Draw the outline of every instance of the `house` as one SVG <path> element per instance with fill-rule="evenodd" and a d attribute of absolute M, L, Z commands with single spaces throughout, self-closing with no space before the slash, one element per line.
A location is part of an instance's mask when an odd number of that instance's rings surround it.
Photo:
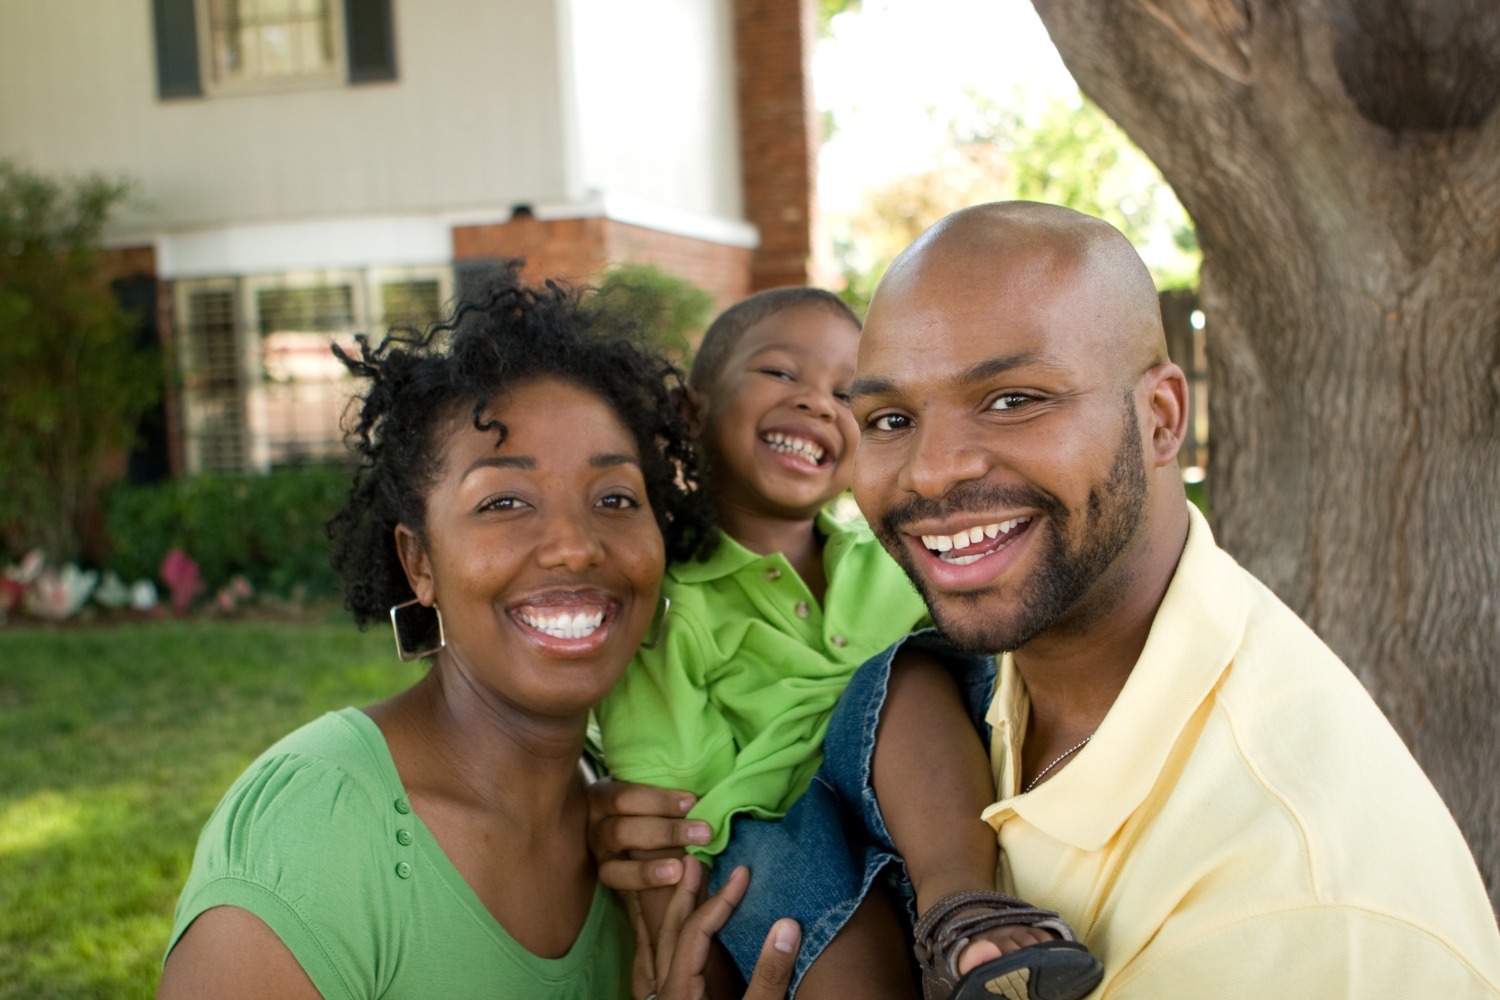
<path fill-rule="evenodd" d="M 0 155 L 49 174 L 97 172 L 134 179 L 138 196 L 110 232 L 120 295 L 143 312 L 177 372 L 152 442 L 172 472 L 255 471 L 341 454 L 338 419 L 349 385 L 328 350 L 330 341 L 434 316 L 498 257 L 525 256 L 530 274 L 588 281 L 614 262 L 651 263 L 694 282 L 725 305 L 757 288 L 808 281 L 817 123 L 810 100 L 809 61 L 815 30 L 810 0 L 166 0 L 0 0 Z"/>

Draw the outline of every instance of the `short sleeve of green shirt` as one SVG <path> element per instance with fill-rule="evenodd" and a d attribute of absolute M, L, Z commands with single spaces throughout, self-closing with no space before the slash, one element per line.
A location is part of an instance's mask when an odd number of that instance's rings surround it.
<path fill-rule="evenodd" d="M 708 561 L 680 563 L 670 567 L 663 589 L 673 602 L 656 647 L 641 650 L 598 712 L 609 772 L 621 779 L 689 790 L 700 798 L 691 815 L 708 821 L 716 833 L 700 854 L 712 857 L 724 848 L 733 816 L 742 812 L 764 819 L 780 818 L 803 791 L 820 764 L 822 740 L 833 708 L 856 667 L 927 620 L 924 606 L 906 578 L 863 524 L 842 524 L 826 514 L 820 517 L 828 588 L 821 606 L 781 553 L 759 556 L 726 537 Z"/>
<path fill-rule="evenodd" d="M 524 950 L 490 915 L 413 812 L 377 726 L 363 712 L 347 709 L 323 717 L 284 739 L 251 765 L 224 797 L 201 834 L 190 876 L 178 903 L 169 950 L 200 914 L 223 904 L 243 908 L 265 922 L 287 946 L 324 997 L 530 996 L 560 998 L 628 997 L 633 941 L 627 918 L 612 894 L 599 887 L 581 933 L 566 957 L 545 960 Z"/>

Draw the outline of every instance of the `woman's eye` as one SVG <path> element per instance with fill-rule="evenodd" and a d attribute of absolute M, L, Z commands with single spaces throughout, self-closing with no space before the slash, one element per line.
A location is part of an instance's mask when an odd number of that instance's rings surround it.
<path fill-rule="evenodd" d="M 1034 397 L 1020 393 L 1003 393 L 992 402 L 990 410 L 1013 410 L 1034 401 Z"/>
<path fill-rule="evenodd" d="M 600 499 L 599 506 L 614 510 L 624 510 L 638 508 L 641 503 L 633 496 L 626 493 L 612 493 Z"/>
<path fill-rule="evenodd" d="M 498 495 L 486 499 L 479 506 L 480 511 L 493 511 L 506 512 L 520 509 L 526 505 L 522 499 L 513 495 Z"/>
<path fill-rule="evenodd" d="M 868 422 L 868 426 L 875 430 L 889 432 L 905 430 L 912 425 L 911 418 L 899 413 L 888 413 L 875 416 Z"/>

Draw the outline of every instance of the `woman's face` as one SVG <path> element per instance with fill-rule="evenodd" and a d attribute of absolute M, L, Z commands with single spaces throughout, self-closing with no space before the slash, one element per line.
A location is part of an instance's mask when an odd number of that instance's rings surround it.
<path fill-rule="evenodd" d="M 648 502 L 636 442 L 607 403 L 588 390 L 551 377 L 524 384 L 494 399 L 485 414 L 508 429 L 498 448 L 496 430 L 477 431 L 467 411 L 453 422 L 438 481 L 427 498 L 426 547 L 403 525 L 396 530 L 403 561 L 417 597 L 441 610 L 447 641 L 438 669 L 453 671 L 477 693 L 533 716 L 570 717 L 584 712 L 603 698 L 630 660 L 654 614 L 665 563 L 663 540 Z"/>

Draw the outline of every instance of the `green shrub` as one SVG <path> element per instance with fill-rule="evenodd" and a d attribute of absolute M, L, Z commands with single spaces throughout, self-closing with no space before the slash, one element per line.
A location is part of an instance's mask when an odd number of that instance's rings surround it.
<path fill-rule="evenodd" d="M 328 563 L 328 548 L 323 526 L 346 496 L 351 471 L 341 466 L 308 466 L 260 475 L 206 475 L 145 486 L 120 485 L 109 491 L 105 513 L 113 551 L 108 565 L 124 579 L 157 578 L 160 564 L 170 548 L 181 547 L 198 565 L 203 578 L 210 587 L 221 587 L 235 574 L 244 574 L 259 591 L 284 596 L 325 596 L 338 592 L 338 583 Z"/>
<path fill-rule="evenodd" d="M 648 264 L 620 264 L 607 271 L 597 284 L 598 294 L 590 300 L 591 307 L 604 318 L 605 324 L 637 334 L 645 344 L 665 354 L 684 366 L 688 364 L 692 337 L 702 333 L 708 323 L 714 303 L 712 295 L 688 281 Z"/>
<path fill-rule="evenodd" d="M 17 553 L 39 546 L 57 563 L 79 556 L 83 527 L 97 514 L 95 486 L 106 459 L 131 444 L 138 419 L 158 397 L 162 375 L 158 357 L 136 345 L 136 321 L 116 303 L 101 267 L 100 235 L 112 212 L 128 196 L 129 184 L 96 175 L 78 179 L 47 176 L 0 159 L 0 379 L 0 484 L 0 529 L 5 547 Z"/>

